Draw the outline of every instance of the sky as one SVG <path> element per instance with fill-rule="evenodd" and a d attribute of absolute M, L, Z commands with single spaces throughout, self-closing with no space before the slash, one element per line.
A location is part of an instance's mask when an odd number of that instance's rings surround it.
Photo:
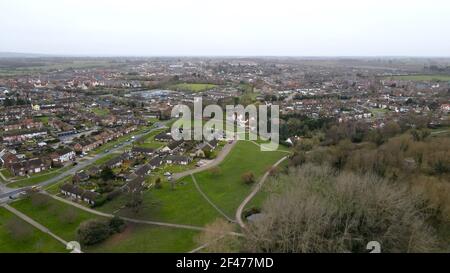
<path fill-rule="evenodd" d="M 382 56 L 450 56 L 450 1 L 446 0 L 277 0 L 270 1 L 259 0 L 80 0 L 0 0 L 0 52 L 18 52 L 66 55 L 101 56 Z"/>

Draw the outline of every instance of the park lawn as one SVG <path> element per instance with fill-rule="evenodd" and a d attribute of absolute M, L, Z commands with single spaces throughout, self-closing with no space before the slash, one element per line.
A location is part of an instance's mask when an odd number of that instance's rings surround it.
<path fill-rule="evenodd" d="M 212 222 L 217 218 L 222 217 L 202 196 L 196 189 L 192 181 L 191 177 L 186 177 L 177 182 L 174 191 L 168 182 L 163 182 L 163 187 L 159 189 L 152 188 L 144 193 L 144 202 L 142 210 L 136 214 L 130 211 L 126 208 L 121 209 L 118 213 L 118 215 L 134 218 L 141 219 L 159 221 L 178 224 L 182 224 L 199 226 L 203 226 L 208 223 Z M 127 198 L 123 195 L 107 203 L 98 209 L 105 212 L 111 213 L 124 206 Z"/>
<path fill-rule="evenodd" d="M 58 169 L 50 169 L 44 172 L 35 174 L 28 178 L 21 179 L 8 184 L 8 187 L 13 188 L 19 188 L 23 187 L 32 186 L 56 176 L 71 168 L 72 166 L 71 165 Z"/>
<path fill-rule="evenodd" d="M 4 208 L 0 207 L 0 253 L 44 253 L 67 252 L 64 245 L 63 245 L 49 235 L 44 233 L 30 225 L 13 214 Z M 22 239 L 15 239 L 10 233 L 7 228 L 8 221 L 12 220 L 16 219 L 25 225 L 30 229 L 30 233 Z"/>
<path fill-rule="evenodd" d="M 49 118 L 48 116 L 43 116 L 35 118 L 39 121 L 40 121 L 44 124 L 48 124 Z"/>
<path fill-rule="evenodd" d="M 143 148 L 148 148 L 157 149 L 165 146 L 167 143 L 155 141 L 148 141 L 150 142 L 145 142 L 141 144 L 139 144 L 136 146 Z"/>
<path fill-rule="evenodd" d="M 408 75 L 396 76 L 388 77 L 386 78 L 397 80 L 402 80 L 421 81 L 450 81 L 450 75 L 436 74 L 430 74 L 428 75 L 424 74 L 422 75 Z"/>
<path fill-rule="evenodd" d="M 89 219 L 100 218 L 100 217 L 74 207 L 49 197 L 47 204 L 40 206 L 33 205 L 30 198 L 21 199 L 15 202 L 11 203 L 13 207 L 30 217 L 47 228 L 60 237 L 67 241 L 77 240 L 76 231 L 80 223 Z M 74 216 L 71 220 L 64 216 L 70 211 L 74 211 Z"/>
<path fill-rule="evenodd" d="M 91 109 L 93 113 L 97 115 L 98 116 L 102 117 L 107 116 L 110 112 L 109 113 L 109 109 L 105 108 L 102 108 L 96 107 Z"/>
<path fill-rule="evenodd" d="M 5 178 L 8 179 L 13 177 L 13 176 L 9 170 L 7 169 L 1 169 L 0 171 Z"/>
<path fill-rule="evenodd" d="M 267 151 L 262 152 L 258 146 L 251 142 L 247 141 L 239 141 L 224 161 L 219 165 L 220 169 L 220 174 L 213 174 L 207 170 L 194 175 L 199 185 L 205 193 L 210 199 L 230 216 L 233 216 L 237 208 L 251 190 L 252 185 L 246 185 L 242 182 L 241 175 L 250 170 L 255 176 L 257 182 L 267 170 L 272 165 L 284 156 L 286 156 L 286 152 L 275 151 L 271 152 Z"/>
<path fill-rule="evenodd" d="M 110 153 L 112 154 L 108 154 L 101 158 L 95 161 L 91 166 L 98 166 L 102 165 L 112 158 L 120 156 L 120 154 L 116 153 Z M 89 167 L 86 168 L 89 169 Z"/>
<path fill-rule="evenodd" d="M 218 86 L 214 84 L 198 83 L 180 83 L 178 84 L 172 85 L 168 88 L 173 89 L 179 91 L 184 91 L 196 93 L 194 92 L 201 92 L 210 90 Z"/>
<path fill-rule="evenodd" d="M 153 252 L 162 253 L 183 253 L 188 252 L 197 247 L 194 238 L 200 232 L 191 230 L 174 228 L 153 226 L 140 224 L 128 224 L 128 227 L 122 233 L 114 235 L 102 243 L 83 249 L 84 251 L 97 253 L 108 252 L 142 253 L 149 253 Z"/>
<path fill-rule="evenodd" d="M 270 177 L 268 177 L 268 178 L 261 189 L 250 201 L 244 208 L 243 212 L 245 213 L 245 211 L 252 208 L 256 208 L 261 209 L 264 203 L 267 199 L 272 192 L 273 194 L 273 187 L 271 187 L 271 181 L 272 181 Z M 278 169 L 281 171 L 286 168 L 288 168 L 289 161 L 285 160 L 278 165 Z"/>

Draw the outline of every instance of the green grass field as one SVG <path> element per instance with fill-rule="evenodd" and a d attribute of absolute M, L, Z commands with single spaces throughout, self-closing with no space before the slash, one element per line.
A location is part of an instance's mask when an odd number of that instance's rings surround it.
<path fill-rule="evenodd" d="M 281 158 L 287 154 L 279 151 L 267 152 L 263 152 L 253 143 L 246 141 L 239 141 L 233 150 L 219 166 L 221 170 L 221 174 L 217 175 L 213 174 L 209 171 L 202 172 L 195 175 L 197 181 L 202 189 L 209 197 L 215 203 L 230 216 L 233 216 L 237 208 L 251 190 L 252 185 L 245 185 L 241 179 L 242 174 L 248 171 L 252 171 L 257 180 L 266 172 L 268 168 Z"/>
<path fill-rule="evenodd" d="M 179 83 L 181 84 L 177 84 L 169 86 L 169 88 L 175 90 L 179 91 L 196 92 L 200 92 L 207 91 L 216 87 L 218 86 L 214 84 L 196 83 Z"/>
<path fill-rule="evenodd" d="M 388 79 L 401 80 L 421 81 L 450 81 L 450 75 L 434 74 L 432 75 L 411 75 L 397 76 L 387 77 Z"/>
<path fill-rule="evenodd" d="M 124 232 L 114 235 L 106 241 L 95 246 L 84 249 L 84 251 L 91 252 L 113 252 L 136 253 L 149 253 L 153 252 L 172 253 L 177 253 L 188 252 L 196 247 L 194 240 L 195 235 L 199 232 L 190 230 L 169 228 L 134 224 L 128 226 Z"/>
<path fill-rule="evenodd" d="M 4 208 L 0 207 L 0 253 L 43 253 L 68 252 L 62 244 L 50 236 L 42 232 L 20 219 Z M 8 222 L 14 220 L 26 226 L 27 234 L 18 238 L 14 238 L 7 226 Z"/>
<path fill-rule="evenodd" d="M 169 223 L 184 224 L 202 226 L 212 221 L 221 216 L 211 205 L 207 203 L 201 195 L 196 189 L 190 177 L 186 177 L 177 183 L 174 191 L 168 182 L 164 182 L 162 189 L 152 189 L 144 193 L 144 202 L 143 209 L 137 215 L 126 209 L 120 210 L 119 215 L 141 219 L 169 222 Z M 102 211 L 111 213 L 122 207 L 126 201 L 126 197 L 122 196 L 98 208 Z"/>
<path fill-rule="evenodd" d="M 45 124 L 48 124 L 49 118 L 48 116 L 43 116 L 35 118 L 39 121 L 40 121 Z"/>
<path fill-rule="evenodd" d="M 93 113 L 94 113 L 98 116 L 102 117 L 106 116 L 110 113 L 108 109 L 106 108 L 102 108 L 96 107 L 91 109 Z"/>
<path fill-rule="evenodd" d="M 33 204 L 30 198 L 26 198 L 12 203 L 11 205 L 15 208 L 49 229 L 54 233 L 67 241 L 76 240 L 76 231 L 80 223 L 88 219 L 99 218 L 99 217 L 59 201 L 50 198 L 47 204 L 40 206 L 33 205 Z M 72 214 L 72 217 L 67 217 L 67 214 Z"/>

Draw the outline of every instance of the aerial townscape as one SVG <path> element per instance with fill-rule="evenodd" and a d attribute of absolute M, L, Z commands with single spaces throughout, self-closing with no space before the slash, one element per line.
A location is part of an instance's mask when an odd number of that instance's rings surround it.
<path fill-rule="evenodd" d="M 425 243 L 414 236 L 404 238 L 412 241 L 411 250 L 449 250 L 450 186 L 449 182 L 450 150 L 450 59 L 363 58 L 82 58 L 18 57 L 6 56 L 0 60 L 0 165 L 0 236 L 2 252 L 67 252 L 66 243 L 73 241 L 81 242 L 81 252 L 125 252 L 262 251 L 267 247 L 272 251 L 331 251 L 324 245 L 292 245 L 277 226 L 291 224 L 288 219 L 292 216 L 300 234 L 307 237 L 308 224 L 300 224 L 302 218 L 321 213 L 319 208 L 327 211 L 323 217 L 337 217 L 332 221 L 344 221 L 338 217 L 373 217 L 372 206 L 385 206 L 392 214 L 380 211 L 378 217 L 384 221 L 374 233 L 383 240 L 395 235 L 386 230 L 395 228 L 400 232 L 413 232 L 429 238 Z M 233 132 L 217 131 L 214 140 L 174 140 L 169 127 L 177 120 L 170 113 L 177 104 L 193 105 L 195 98 L 202 98 L 204 104 L 230 105 L 280 106 L 280 145 L 276 151 L 261 151 L 262 140 L 237 139 Z M 320 176 L 329 195 L 322 196 L 314 212 L 308 205 L 317 194 L 307 186 Z M 330 212 L 330 198 L 341 198 L 345 205 L 347 195 L 355 198 L 344 211 Z M 250 131 L 248 117 L 223 120 Z M 427 214 L 417 216 L 415 195 L 430 207 Z M 330 250 L 355 249 L 366 245 L 349 241 Z M 329 222 L 316 232 L 334 232 L 342 227 Z M 366 203 L 358 200 L 365 197 L 358 187 L 365 187 L 374 196 Z M 406 251 L 403 245 L 385 242 L 390 251 Z M 350 227 L 355 234 L 366 232 L 365 222 Z M 263 238 L 279 237 L 282 242 L 265 245 Z M 262 235 L 243 240 L 237 235 L 255 232 Z M 379 187 L 367 176 L 369 172 L 377 176 Z M 304 191 L 287 193 L 290 186 Z M 282 200 L 276 198 L 276 191 L 281 191 Z M 394 202 L 399 199 L 404 199 L 402 205 Z M 406 189 L 414 195 L 402 193 Z"/>
<path fill-rule="evenodd" d="M 330 269 L 386 271 L 385 258 L 398 263 L 403 271 L 425 265 L 428 270 L 441 259 L 447 264 L 450 243 L 450 1 L 442 0 L 276 0 L 148 0 L 87 0 L 69 1 L 47 0 L 1 0 L 0 12 L 0 261 L 14 269 L 95 271 L 128 270 L 192 272 L 277 272 Z M 421 255 L 437 260 L 423 263 Z M 362 261 L 362 268 L 353 260 Z"/>

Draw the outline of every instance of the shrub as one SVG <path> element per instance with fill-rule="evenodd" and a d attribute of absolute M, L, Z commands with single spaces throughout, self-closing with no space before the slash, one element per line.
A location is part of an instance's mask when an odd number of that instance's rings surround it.
<path fill-rule="evenodd" d="M 123 231 L 126 227 L 126 225 L 125 221 L 120 218 L 116 216 L 110 220 L 109 225 L 110 230 L 115 233 L 119 233 Z"/>
<path fill-rule="evenodd" d="M 84 245 L 93 245 L 97 243 L 101 242 L 107 239 L 112 233 L 108 222 L 102 220 L 95 219 L 89 220 L 81 223 L 77 231 L 78 239 L 79 242 Z"/>
<path fill-rule="evenodd" d="M 245 172 L 241 177 L 243 182 L 246 184 L 251 184 L 255 182 L 255 177 L 253 173 L 254 172 L 248 171 L 250 172 Z"/>

